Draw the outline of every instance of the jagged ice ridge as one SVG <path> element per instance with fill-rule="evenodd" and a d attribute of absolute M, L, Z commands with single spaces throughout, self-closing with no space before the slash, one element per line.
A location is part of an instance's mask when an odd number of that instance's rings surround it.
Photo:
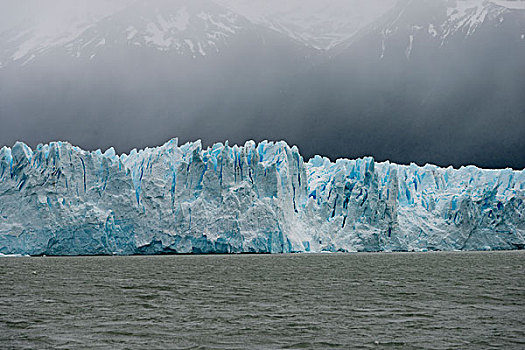
<path fill-rule="evenodd" d="M 104 153 L 85 151 L 66 142 L 55 142 L 32 149 L 19 141 L 11 148 L 5 147 L 0 150 L 0 254 L 59 255 L 193 253 L 272 253 L 295 252 L 467 250 L 509 249 L 523 248 L 525 241 L 525 170 L 485 170 L 470 166 L 459 169 L 375 162 L 371 157 L 355 160 L 339 159 L 335 163 L 318 155 L 305 163 L 296 146 L 290 147 L 284 142 L 248 142 L 243 146 L 218 143 L 204 150 L 200 141 L 179 146 L 176 138 L 161 146 L 118 156 L 112 147 Z"/>

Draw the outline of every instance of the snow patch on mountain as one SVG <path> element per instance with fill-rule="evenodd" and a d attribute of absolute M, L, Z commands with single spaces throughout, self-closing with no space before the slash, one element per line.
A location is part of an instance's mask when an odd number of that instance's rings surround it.
<path fill-rule="evenodd" d="M 447 37 L 459 31 L 464 32 L 467 36 L 473 34 L 480 25 L 484 23 L 487 17 L 496 18 L 508 10 L 508 7 L 504 5 L 499 5 L 494 2 L 490 2 L 478 0 L 457 0 L 455 6 L 447 7 L 447 21 L 442 25 L 443 35 L 443 40 L 446 40 Z M 503 1 L 500 3 L 506 3 L 509 1 Z"/>
<path fill-rule="evenodd" d="M 496 26 L 502 24 L 506 15 L 513 11 L 520 11 L 525 9 L 525 1 L 500 1 L 478 0 L 462 0 L 435 2 L 430 1 L 422 2 L 408 0 L 398 3 L 396 8 L 381 20 L 377 22 L 371 30 L 380 30 L 382 38 L 380 59 L 384 58 L 388 48 L 388 41 L 392 38 L 397 38 L 401 35 L 406 35 L 405 57 L 409 60 L 414 47 L 419 41 L 427 37 L 433 38 L 441 47 L 448 41 L 457 36 L 468 37 L 472 35 L 485 23 L 490 21 Z"/>
<path fill-rule="evenodd" d="M 32 28 L 20 33 L 7 41 L 10 43 L 19 43 L 15 51 L 11 54 L 10 58 L 15 61 L 25 58 L 31 55 L 39 54 L 52 47 L 58 47 L 67 44 L 81 35 L 86 29 L 90 27 L 89 23 L 73 23 L 69 26 L 64 31 L 51 33 L 50 32 L 40 31 L 39 28 Z"/>

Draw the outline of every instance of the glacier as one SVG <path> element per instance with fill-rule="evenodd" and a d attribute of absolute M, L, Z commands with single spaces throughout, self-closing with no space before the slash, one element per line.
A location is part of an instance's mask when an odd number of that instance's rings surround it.
<path fill-rule="evenodd" d="M 317 155 L 306 163 L 296 147 L 291 147 L 284 142 L 247 142 L 242 146 L 218 143 L 205 149 L 199 141 L 179 145 L 176 138 L 161 146 L 119 155 L 111 148 L 106 151 L 87 151 L 66 142 L 54 142 L 37 146 L 35 150 L 20 142 L 0 150 L 0 255 L 114 255 L 190 253 L 267 253 L 389 251 L 478 250 L 522 249 L 525 245 L 525 172 L 510 169 L 488 170 L 468 166 L 457 169 L 434 166 L 400 165 L 387 162 L 376 162 L 370 157 L 355 160 L 339 159 L 334 162 Z"/>

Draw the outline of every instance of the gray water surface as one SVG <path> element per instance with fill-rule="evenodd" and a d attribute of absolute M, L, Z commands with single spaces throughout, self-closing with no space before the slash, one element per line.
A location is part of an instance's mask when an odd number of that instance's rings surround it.
<path fill-rule="evenodd" d="M 234 349 L 384 348 L 399 349 L 525 349 L 525 252 L 506 252 L 474 253 L 455 253 L 276 255 L 233 255 L 40 258 L 0 258 L 0 348 L 105 348 Z"/>

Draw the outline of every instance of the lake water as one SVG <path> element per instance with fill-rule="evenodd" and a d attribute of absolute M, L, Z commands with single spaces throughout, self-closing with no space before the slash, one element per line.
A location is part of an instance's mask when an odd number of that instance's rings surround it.
<path fill-rule="evenodd" d="M 235 349 L 328 349 L 332 348 L 450 349 L 525 349 L 525 252 L 504 252 L 410 253 L 290 255 L 233 255 L 43 258 L 0 258 L 0 348 L 106 348 Z"/>

